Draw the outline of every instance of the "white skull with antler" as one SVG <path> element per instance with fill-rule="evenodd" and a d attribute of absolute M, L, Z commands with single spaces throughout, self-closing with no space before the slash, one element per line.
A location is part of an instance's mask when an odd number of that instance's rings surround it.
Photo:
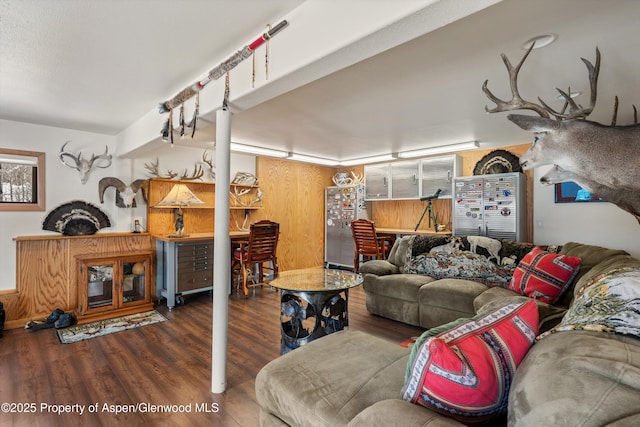
<path fill-rule="evenodd" d="M 99 182 L 99 198 L 101 203 L 104 203 L 104 192 L 110 187 L 116 188 L 116 206 L 123 208 L 127 208 L 136 207 L 135 197 L 139 190 L 141 190 L 144 201 L 147 202 L 148 183 L 148 179 L 139 179 L 134 181 L 129 185 L 126 184 L 118 178 L 112 177 L 104 177 Z"/>
<path fill-rule="evenodd" d="M 112 156 L 108 154 L 108 146 L 105 146 L 105 150 L 104 154 L 98 155 L 93 154 L 89 160 L 82 158 L 82 153 L 80 152 L 76 155 L 71 152 L 65 151 L 65 148 L 70 141 L 67 141 L 61 148 L 59 158 L 62 164 L 68 167 L 78 170 L 81 176 L 81 183 L 85 185 L 88 180 L 89 176 L 94 167 L 105 168 L 110 167 L 112 160 Z M 72 160 L 74 163 L 67 163 L 67 158 Z M 99 161 L 106 161 L 106 164 L 100 164 Z"/>

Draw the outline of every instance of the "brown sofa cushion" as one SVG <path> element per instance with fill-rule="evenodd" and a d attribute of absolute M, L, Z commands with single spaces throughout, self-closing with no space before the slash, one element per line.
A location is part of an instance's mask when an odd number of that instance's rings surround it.
<path fill-rule="evenodd" d="M 548 335 L 533 346 L 517 370 L 509 396 L 509 405 L 508 409 L 509 425 L 528 426 L 569 426 L 598 427 L 606 425 L 626 426 L 639 425 L 640 415 L 640 340 L 610 333 L 579 331 L 567 331 Z"/>
<path fill-rule="evenodd" d="M 365 292 L 381 296 L 385 296 L 397 299 L 418 302 L 418 292 L 422 285 L 435 281 L 432 277 L 412 274 L 394 274 L 394 275 L 366 277 L 363 286 Z"/>
<path fill-rule="evenodd" d="M 268 363 L 257 375 L 255 385 L 257 400 L 263 410 L 274 415 L 290 425 L 336 426 L 345 425 L 361 411 L 379 401 L 400 397 L 409 350 L 385 340 L 357 331 L 342 331 L 313 341 L 306 345 Z"/>
<path fill-rule="evenodd" d="M 397 274 L 400 272 L 399 268 L 395 265 L 385 260 L 370 260 L 361 264 L 359 271 L 362 274 L 374 274 L 378 276 L 382 276 L 386 275 Z"/>
<path fill-rule="evenodd" d="M 377 403 L 367 408 L 356 416 L 348 425 L 348 427 L 385 427 L 401 425 L 403 427 L 444 427 L 463 426 L 463 424 L 429 410 L 399 399 L 389 399 Z"/>

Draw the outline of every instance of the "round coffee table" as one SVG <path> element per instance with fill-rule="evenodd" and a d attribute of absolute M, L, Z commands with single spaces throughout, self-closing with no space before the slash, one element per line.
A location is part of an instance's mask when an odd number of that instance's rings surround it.
<path fill-rule="evenodd" d="M 272 280 L 269 285 L 281 290 L 281 354 L 284 354 L 315 339 L 343 329 L 348 326 L 348 295 L 349 289 L 361 285 L 363 280 L 361 275 L 347 271 L 319 268 L 314 268 L 281 272 L 276 279 Z"/>

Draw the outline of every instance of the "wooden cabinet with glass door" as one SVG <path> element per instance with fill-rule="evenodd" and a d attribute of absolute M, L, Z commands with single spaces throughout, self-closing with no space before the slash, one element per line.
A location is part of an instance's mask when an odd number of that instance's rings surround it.
<path fill-rule="evenodd" d="M 121 253 L 102 255 L 85 255 L 76 257 L 78 270 L 78 306 L 76 312 L 78 323 L 83 323 L 136 313 L 153 309 L 153 303 L 151 298 L 154 278 L 152 272 L 154 252 L 141 252 Z"/>

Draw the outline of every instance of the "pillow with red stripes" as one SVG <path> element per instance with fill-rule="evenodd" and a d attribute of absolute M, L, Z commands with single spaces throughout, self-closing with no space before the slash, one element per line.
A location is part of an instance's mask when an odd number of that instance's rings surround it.
<path fill-rule="evenodd" d="M 549 304 L 555 303 L 569 287 L 578 272 L 581 262 L 580 257 L 549 253 L 535 246 L 529 253 L 522 258 L 515 270 L 509 287 L 512 291 Z"/>
<path fill-rule="evenodd" d="M 534 300 L 525 302 L 509 304 L 484 316 L 468 320 L 453 328 L 429 338 L 419 347 L 410 367 L 410 372 L 402 392 L 404 399 L 460 421 L 466 424 L 483 423 L 506 410 L 509 388 L 517 367 L 528 351 L 538 333 L 538 309 Z"/>

